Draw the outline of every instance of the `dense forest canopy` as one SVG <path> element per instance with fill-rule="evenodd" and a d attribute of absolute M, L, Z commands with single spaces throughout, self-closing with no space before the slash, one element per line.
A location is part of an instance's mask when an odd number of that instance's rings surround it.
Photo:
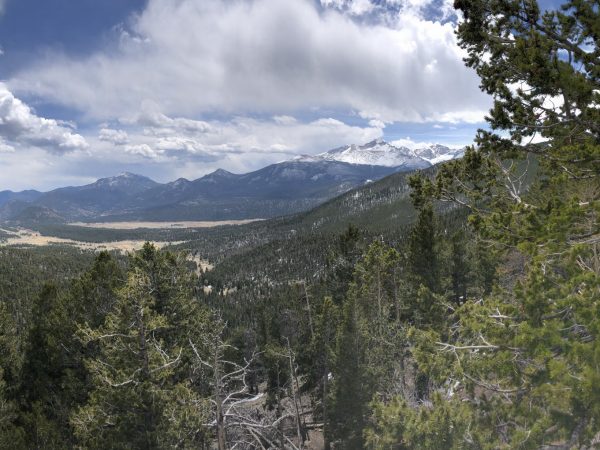
<path fill-rule="evenodd" d="M 592 449 L 600 445 L 600 48 L 600 1 L 574 0 L 553 11 L 542 11 L 533 0 L 456 0 L 463 17 L 456 32 L 468 55 L 465 61 L 481 78 L 481 88 L 495 98 L 487 130 L 481 130 L 464 157 L 411 177 L 411 211 L 372 229 L 358 200 L 331 201 L 324 210 L 355 208 L 335 223 L 358 221 L 365 229 L 351 225 L 314 232 L 309 212 L 291 227 L 285 219 L 244 228 L 258 237 L 242 252 L 235 229 L 216 230 L 168 251 L 149 245 L 127 257 L 103 252 L 95 255 L 54 246 L 43 250 L 0 248 L 0 448 L 74 448 L 147 449 L 170 448 L 266 449 L 270 448 L 383 449 Z M 184 251 L 198 252 L 206 244 L 219 259 L 213 271 L 196 271 Z M 405 193 L 403 177 L 384 180 L 387 192 Z M 409 207 L 402 201 L 382 203 L 379 213 Z M 366 199 L 376 205 L 382 190 Z M 218 251 L 219 236 L 228 249 Z"/>

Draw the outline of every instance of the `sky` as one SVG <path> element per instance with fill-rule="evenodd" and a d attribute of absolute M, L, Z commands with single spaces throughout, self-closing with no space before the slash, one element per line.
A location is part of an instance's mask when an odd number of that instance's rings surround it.
<path fill-rule="evenodd" d="M 195 179 L 220 167 L 240 174 L 302 154 L 315 154 L 347 144 L 362 144 L 377 138 L 408 143 L 440 143 L 454 146 L 470 144 L 492 102 L 479 90 L 478 76 L 464 65 L 454 32 L 458 18 L 449 0 L 0 0 L 0 189 L 50 189 L 60 186 L 84 184 L 126 171 L 142 174 L 164 183 L 182 177 Z"/>

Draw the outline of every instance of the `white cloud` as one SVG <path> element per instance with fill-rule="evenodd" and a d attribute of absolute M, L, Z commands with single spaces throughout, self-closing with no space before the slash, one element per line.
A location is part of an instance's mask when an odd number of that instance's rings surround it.
<path fill-rule="evenodd" d="M 407 138 L 399 139 L 389 142 L 393 145 L 397 147 L 405 147 L 413 150 L 418 149 L 436 144 L 436 142 L 430 142 L 416 141 L 409 137 L 405 137 Z M 452 149 L 456 149 L 463 148 L 465 145 L 449 144 L 445 144 L 445 146 Z"/>
<path fill-rule="evenodd" d="M 111 142 L 101 140 L 98 132 L 86 136 L 91 148 L 90 152 L 74 152 L 63 155 L 50 154 L 34 148 L 29 150 L 24 149 L 14 153 L 0 153 L 0 176 L 3 188 L 20 189 L 31 188 L 46 189 L 70 184 L 75 185 L 88 183 L 100 177 L 110 176 L 125 171 L 144 174 L 164 183 L 182 177 L 195 179 L 218 168 L 222 168 L 238 173 L 246 173 L 283 160 L 288 160 L 299 154 L 316 154 L 344 144 L 363 143 L 382 137 L 382 130 L 376 127 L 364 127 L 348 125 L 339 120 L 325 117 L 317 120 L 271 118 L 265 119 L 238 117 L 229 120 L 209 121 L 209 132 L 182 131 L 168 124 L 179 123 L 179 117 L 165 116 L 162 121 L 166 124 L 153 127 L 132 123 L 122 128 L 128 137 L 128 144 L 116 146 Z M 114 129 L 108 124 L 103 124 L 103 129 Z"/>
<path fill-rule="evenodd" d="M 147 100 L 142 103 L 141 111 L 133 116 L 122 120 L 124 124 L 145 126 L 150 130 L 160 130 L 169 133 L 173 132 L 190 133 L 194 134 L 208 132 L 211 127 L 207 122 L 183 118 L 171 118 L 160 112 L 158 105 L 151 101 Z"/>
<path fill-rule="evenodd" d="M 0 153 L 14 153 L 15 151 L 14 147 L 13 147 L 5 142 L 0 138 Z"/>
<path fill-rule="evenodd" d="M 4 14 L 7 2 L 9 1 L 7 0 L 0 0 L 0 16 Z"/>
<path fill-rule="evenodd" d="M 382 136 L 396 122 L 431 122 L 451 131 L 453 123 L 480 122 L 492 102 L 478 90 L 479 79 L 462 63 L 463 52 L 457 47 L 453 24 L 442 20 L 454 13 L 448 9 L 453 0 L 320 0 L 247 0 L 149 0 L 144 11 L 129 20 L 129 26 L 116 29 L 114 43 L 88 56 L 70 56 L 50 51 L 34 65 L 24 67 L 0 88 L 0 187 L 40 188 L 87 182 L 126 170 L 145 174 L 164 182 L 183 176 L 193 179 L 220 167 L 242 174 L 300 154 L 316 154 L 344 144 L 363 143 Z M 80 136 L 70 124 L 40 117 L 7 89 L 22 97 L 28 95 L 83 111 L 86 124 Z M 361 125 L 344 124 L 342 117 L 351 117 Z M 407 145 L 421 145 L 409 139 Z"/>
<path fill-rule="evenodd" d="M 356 19 L 385 24 L 393 24 L 399 16 L 411 15 L 424 20 L 445 22 L 450 21 L 456 22 L 460 16 L 460 13 L 454 9 L 453 0 L 321 0 L 320 3 L 323 8 L 336 10 L 343 13 L 347 14 Z"/>
<path fill-rule="evenodd" d="M 23 147 L 14 152 L 8 153 L 0 153 L 0 189 L 11 189 L 15 191 L 27 189 L 49 190 L 58 187 L 88 184 L 100 177 L 111 176 L 127 170 L 139 173 L 144 173 L 143 167 L 131 163 L 135 157 L 130 157 L 130 161 L 123 159 L 116 163 L 114 156 L 102 153 L 74 152 L 60 155 L 48 152 L 35 147 Z"/>
<path fill-rule="evenodd" d="M 284 125 L 292 125 L 297 123 L 297 119 L 291 116 L 288 116 L 285 115 L 281 116 L 274 116 L 273 119 L 277 124 Z"/>
<path fill-rule="evenodd" d="M 98 138 L 102 141 L 109 142 L 115 145 L 124 145 L 129 142 L 129 138 L 127 132 L 122 130 L 118 130 L 107 128 L 102 128 L 99 133 Z"/>
<path fill-rule="evenodd" d="M 346 2 L 330 0 L 331 6 L 321 13 L 312 0 L 263 0 L 227 2 L 216 0 L 192 1 L 150 0 L 145 11 L 133 20 L 131 29 L 121 32 L 116 46 L 80 60 L 55 54 L 9 80 L 10 86 L 79 109 L 92 118 L 111 119 L 135 116 L 144 102 L 151 101 L 159 111 L 169 116 L 196 117 L 211 113 L 249 115 L 256 113 L 283 116 L 313 109 L 358 111 L 387 122 L 462 121 L 481 121 L 490 104 L 489 99 L 480 92 L 476 75 L 464 66 L 452 24 L 429 21 L 413 13 L 401 11 L 386 23 L 353 20 L 352 13 L 365 14 L 374 7 L 374 2 L 354 0 L 348 6 L 349 12 L 332 7 Z M 189 125 L 204 133 L 203 123 L 193 120 Z M 421 9 L 423 1 L 412 0 Z"/>
<path fill-rule="evenodd" d="M 369 0 L 321 0 L 321 4 L 325 7 L 332 7 L 342 11 L 346 11 L 352 15 L 360 16 L 371 12 L 377 7 L 374 3 Z"/>
<path fill-rule="evenodd" d="M 300 153 L 314 154 L 338 146 L 342 143 L 363 143 L 383 136 L 382 129 L 378 123 L 367 127 L 351 126 L 333 118 L 325 118 L 304 122 L 288 116 L 276 116 L 271 119 L 263 120 L 246 117 L 237 117 L 228 121 L 199 122 L 194 125 L 184 118 L 173 118 L 160 114 L 160 119 L 152 122 L 145 120 L 132 120 L 127 133 L 128 143 L 123 147 L 126 154 L 158 161 L 191 160 L 217 164 L 226 168 L 242 166 L 242 160 L 247 166 L 246 171 L 255 168 L 259 168 L 261 163 L 269 163 L 289 158 Z M 103 134 L 113 136 L 115 130 L 104 129 L 98 140 L 113 143 L 108 139 L 102 139 Z M 105 151 L 111 150 L 105 147 Z"/>
<path fill-rule="evenodd" d="M 369 125 L 372 127 L 383 129 L 386 127 L 386 123 L 378 119 L 372 119 L 369 121 Z"/>
<path fill-rule="evenodd" d="M 125 146 L 125 151 L 130 154 L 134 155 L 138 155 L 147 158 L 154 159 L 158 158 L 162 153 L 153 149 L 147 144 L 137 144 L 135 145 L 129 145 Z"/>
<path fill-rule="evenodd" d="M 52 119 L 48 119 L 38 116 L 24 103 L 12 94 L 4 83 L 0 82 L 0 137 L 10 148 L 21 147 L 38 147 L 52 153 L 62 154 L 70 151 L 87 149 L 88 145 L 86 141 L 81 135 L 74 133 L 72 129 L 64 124 Z"/>

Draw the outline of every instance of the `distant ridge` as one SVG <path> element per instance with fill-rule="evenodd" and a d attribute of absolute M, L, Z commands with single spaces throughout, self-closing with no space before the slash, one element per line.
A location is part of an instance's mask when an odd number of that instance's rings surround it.
<path fill-rule="evenodd" d="M 46 193 L 31 191 L 0 193 L 0 221 L 31 220 L 53 222 L 70 221 L 97 222 L 101 221 L 164 220 L 219 220 L 267 218 L 304 211 L 352 189 L 396 172 L 406 172 L 431 167 L 435 162 L 461 157 L 462 151 L 439 145 L 426 146 L 412 150 L 405 147 L 392 145 L 382 140 L 376 140 L 366 144 L 345 146 L 314 156 L 301 156 L 245 174 L 236 174 L 220 169 L 191 181 L 183 178 L 164 184 L 158 183 L 147 177 L 127 172 L 111 177 L 103 178 L 84 186 L 59 188 Z"/>

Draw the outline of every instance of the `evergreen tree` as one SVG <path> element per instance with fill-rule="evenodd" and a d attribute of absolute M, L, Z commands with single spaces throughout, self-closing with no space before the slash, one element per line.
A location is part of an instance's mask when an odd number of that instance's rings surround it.
<path fill-rule="evenodd" d="M 451 238 L 451 250 L 450 273 L 450 277 L 453 303 L 460 304 L 467 300 L 467 289 L 470 276 L 470 270 L 467 258 L 468 257 L 467 252 L 465 238 L 465 234 L 462 230 L 453 234 Z"/>
<path fill-rule="evenodd" d="M 367 413 L 367 405 L 372 394 L 372 390 L 367 376 L 365 364 L 366 346 L 366 340 L 361 336 L 358 312 L 355 299 L 351 296 L 345 301 L 341 321 L 337 333 L 335 354 L 336 356 L 329 412 L 329 429 L 331 433 L 331 442 L 338 441 L 343 449 L 362 449 L 364 445 L 362 432 L 364 427 Z"/>
<path fill-rule="evenodd" d="M 19 398 L 22 403 L 20 421 L 27 432 L 28 445 L 34 448 L 68 448 L 70 437 L 68 422 L 71 396 L 67 373 L 70 368 L 73 349 L 68 347 L 73 331 L 73 324 L 56 285 L 47 283 L 43 288 L 34 305 L 32 316 L 37 319 L 30 331 L 22 369 L 21 383 L 19 389 Z"/>
<path fill-rule="evenodd" d="M 344 448 L 357 449 L 364 447 L 363 433 L 368 413 L 368 404 L 376 391 L 381 395 L 391 395 L 395 388 L 392 378 L 402 370 L 404 346 L 403 337 L 403 329 L 395 319 L 402 308 L 400 304 L 398 269 L 400 257 L 397 251 L 387 246 L 380 241 L 375 241 L 369 248 L 361 261 L 356 265 L 353 280 L 344 303 L 336 339 L 332 389 L 328 404 L 329 427 L 333 441 L 337 440 Z"/>
<path fill-rule="evenodd" d="M 410 236 L 408 254 L 408 261 L 414 285 L 417 286 L 422 285 L 432 292 L 437 293 L 440 288 L 440 272 L 438 251 L 436 247 L 437 237 L 436 221 L 432 203 L 428 202 L 420 208 L 416 223 L 414 225 Z"/>
<path fill-rule="evenodd" d="M 88 345 L 93 344 L 98 347 L 97 353 L 86 362 L 92 377 L 92 390 L 87 404 L 72 415 L 71 421 L 82 444 L 90 448 L 139 448 L 150 449 L 177 446 L 199 445 L 204 438 L 203 421 L 206 415 L 206 404 L 194 386 L 201 382 L 193 374 L 191 367 L 194 356 L 190 342 L 196 342 L 208 325 L 207 317 L 193 296 L 192 278 L 183 260 L 169 253 L 157 251 L 153 246 L 147 244 L 132 260 L 126 284 L 119 292 L 114 306 L 101 327 L 94 329 L 85 327 L 80 332 L 82 341 Z"/>
<path fill-rule="evenodd" d="M 326 278 L 328 293 L 337 304 L 341 304 L 346 293 L 353 276 L 355 266 L 364 251 L 364 246 L 360 230 L 355 226 L 350 224 L 345 232 L 340 235 L 337 239 L 337 244 L 327 257 Z"/>
<path fill-rule="evenodd" d="M 70 304 L 75 321 L 80 324 L 87 324 L 94 328 L 99 326 L 103 323 L 106 316 L 111 310 L 116 301 L 116 292 L 125 281 L 125 274 L 115 259 L 107 251 L 102 251 L 96 257 L 91 268 L 80 277 L 75 279 L 69 289 L 67 300 Z"/>
<path fill-rule="evenodd" d="M 73 445 L 72 431 L 69 425 L 69 417 L 75 407 L 84 403 L 87 397 L 88 375 L 83 363 L 86 351 L 75 335 L 78 326 L 88 322 L 99 322 L 104 315 L 104 310 L 111 305 L 110 297 L 114 296 L 114 289 L 120 281 L 118 269 L 110 256 L 103 251 L 97 258 L 92 268 L 73 283 L 68 292 L 62 293 L 56 285 L 50 283 L 44 286 L 33 307 L 32 316 L 36 319 L 30 330 L 24 355 L 19 385 L 15 387 L 20 407 L 19 422 L 26 431 L 28 446 L 38 448 L 65 448 Z"/>
<path fill-rule="evenodd" d="M 489 121 L 492 128 L 506 130 L 507 134 L 503 138 L 491 131 L 480 131 L 478 142 L 482 152 L 501 155 L 505 158 L 525 150 L 541 155 L 543 159 L 552 161 L 554 169 L 569 168 L 570 172 L 589 176 L 599 172 L 599 165 L 597 144 L 600 133 L 600 111 L 596 106 L 600 100 L 600 76 L 598 60 L 600 56 L 599 34 L 600 10 L 597 1 L 570 0 L 555 10 L 542 11 L 536 0 L 456 0 L 455 7 L 461 11 L 464 17 L 458 28 L 459 44 L 469 53 L 465 63 L 476 70 L 480 77 L 482 89 L 494 97 L 494 106 L 490 112 Z M 546 146 L 536 146 L 527 142 L 537 134 L 549 139 Z"/>
<path fill-rule="evenodd" d="M 317 317 L 315 331 L 311 344 L 311 354 L 313 362 L 311 375 L 317 380 L 313 383 L 317 388 L 320 399 L 321 408 L 315 411 L 316 415 L 323 418 L 325 429 L 324 428 L 325 449 L 329 450 L 330 444 L 331 433 L 329 429 L 330 409 L 330 381 L 331 373 L 334 369 L 335 353 L 335 344 L 336 334 L 339 318 L 339 311 L 332 299 L 329 297 L 325 297 L 320 313 Z"/>
<path fill-rule="evenodd" d="M 12 319 L 4 303 L 0 303 L 0 448 L 14 448 L 16 449 L 25 448 L 24 430 L 15 423 L 18 416 L 18 411 L 17 406 L 12 399 L 14 393 L 9 391 L 11 387 L 7 384 L 4 378 L 5 368 L 11 368 L 15 361 L 15 337 L 11 328 L 15 328 Z"/>
<path fill-rule="evenodd" d="M 596 441 L 600 399 L 591 385 L 597 383 L 599 344 L 595 331 L 599 329 L 597 297 L 600 293 L 598 245 L 600 201 L 598 183 L 600 146 L 598 76 L 600 10 L 597 2 L 569 1 L 559 10 L 542 13 L 535 1 L 457 0 L 456 5 L 465 16 L 458 29 L 460 43 L 469 53 L 466 62 L 481 75 L 483 89 L 494 96 L 495 103 L 489 119 L 492 131 L 479 131 L 476 147 L 470 148 L 463 159 L 443 165 L 433 182 L 422 178 L 413 184 L 417 193 L 460 204 L 471 211 L 470 223 L 495 256 L 502 258 L 502 282 L 490 290 L 493 277 L 489 266 L 479 273 L 481 298 L 470 298 L 450 316 L 453 325 L 446 334 L 435 331 L 415 333 L 418 340 L 414 353 L 420 368 L 429 372 L 438 391 L 445 394 L 443 408 L 451 408 L 457 416 L 467 407 L 473 410 L 471 427 L 462 439 L 483 448 L 588 448 Z M 408 440 L 415 433 L 426 442 L 428 431 L 406 417 L 394 439 Z M 542 145 L 525 142 L 538 133 L 549 140 Z M 451 395 L 460 397 L 460 403 L 450 402 Z"/>

